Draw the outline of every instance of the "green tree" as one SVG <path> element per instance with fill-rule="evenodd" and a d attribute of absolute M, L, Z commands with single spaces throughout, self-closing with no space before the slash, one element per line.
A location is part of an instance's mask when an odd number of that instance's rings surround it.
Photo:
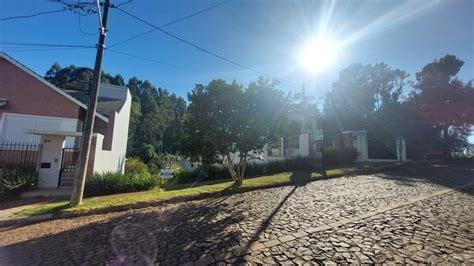
<path fill-rule="evenodd" d="M 179 151 L 180 140 L 182 132 L 182 121 L 186 108 L 186 102 L 182 98 L 170 93 L 165 89 L 157 88 L 148 81 L 133 77 L 125 84 L 123 77 L 119 74 L 114 76 L 108 73 L 103 73 L 101 77 L 102 83 L 128 87 L 132 95 L 132 102 L 130 118 L 128 144 L 127 151 L 128 155 L 138 156 L 144 161 L 147 156 L 141 154 L 143 143 L 151 145 L 155 152 L 162 152 L 175 154 Z M 73 65 L 63 68 L 56 62 L 46 73 L 45 79 L 62 89 L 69 90 L 88 91 L 92 79 L 93 73 L 92 69 L 85 67 L 77 67 Z"/>
<path fill-rule="evenodd" d="M 201 159 L 204 164 L 208 164 L 216 162 L 222 162 L 226 164 L 229 172 L 236 185 L 240 185 L 244 176 L 248 155 L 250 151 L 262 149 L 264 145 L 273 141 L 278 128 L 278 121 L 280 117 L 283 104 L 283 93 L 276 89 L 276 82 L 260 78 L 257 82 L 253 82 L 246 88 L 235 82 L 227 83 L 223 80 L 213 80 L 207 86 L 197 85 L 187 97 L 190 103 L 184 122 L 184 132 L 182 150 L 184 154 L 196 160 Z M 238 162 L 234 162 L 233 154 L 238 156 Z"/>
<path fill-rule="evenodd" d="M 141 97 L 141 117 L 139 125 L 137 132 L 138 136 L 137 141 L 139 143 L 148 143 L 157 149 L 160 143 L 160 125 L 161 127 L 160 115 L 158 105 L 154 96 L 152 90 L 147 90 Z"/>
<path fill-rule="evenodd" d="M 133 152 L 134 147 L 136 147 L 137 143 L 136 144 L 137 134 L 137 129 L 139 126 L 140 120 L 142 115 L 141 110 L 141 105 L 139 101 L 133 100 L 132 101 L 130 113 L 129 128 L 127 147 L 128 154 L 129 153 Z"/>
<path fill-rule="evenodd" d="M 163 140 L 163 152 L 170 154 L 174 154 L 180 151 L 180 143 L 183 132 L 182 121 L 183 121 L 183 117 L 186 112 L 186 102 L 181 97 L 177 97 L 173 94 L 169 96 L 170 118 L 168 121 L 168 125 L 164 131 Z"/>
<path fill-rule="evenodd" d="M 465 62 L 452 55 L 447 55 L 426 65 L 420 72 L 416 73 L 416 79 L 410 101 L 412 102 L 423 117 L 431 123 L 438 131 L 443 143 L 443 151 L 445 158 L 450 158 L 452 152 L 458 151 L 467 145 L 467 138 L 470 133 L 470 128 L 474 123 L 474 89 L 471 82 L 465 83 L 455 77 Z"/>
<path fill-rule="evenodd" d="M 162 154 L 175 154 L 179 152 L 180 148 L 180 141 L 182 133 L 182 122 L 184 114 L 186 111 L 186 102 L 182 98 L 168 92 L 166 89 L 154 87 L 149 81 L 143 81 L 133 76 L 128 82 L 127 86 L 131 91 L 133 98 L 130 126 L 130 130 L 133 136 L 130 135 L 128 153 L 131 155 L 141 157 L 139 153 L 139 147 L 141 143 L 148 143 L 153 146 L 157 153 Z"/>
<path fill-rule="evenodd" d="M 57 73 L 61 70 L 61 67 L 56 61 L 46 73 L 45 77 L 44 78 L 50 82 L 54 84 L 55 82 L 56 77 Z"/>
<path fill-rule="evenodd" d="M 155 148 L 153 145 L 145 143 L 141 143 L 138 148 L 138 150 L 137 150 L 140 155 L 140 159 L 146 164 L 147 164 L 156 159 L 160 156 L 156 153 Z"/>
<path fill-rule="evenodd" d="M 63 68 L 57 63 L 54 63 L 50 69 L 46 72 L 45 79 L 61 89 L 67 90 L 88 91 L 92 81 L 93 75 L 93 69 L 86 67 L 78 67 L 73 65 Z M 124 86 L 124 81 L 121 75 L 112 76 L 111 74 L 106 73 L 102 72 L 101 79 L 101 83 L 115 85 L 120 86 Z"/>
<path fill-rule="evenodd" d="M 379 157 L 395 156 L 395 139 L 403 134 L 399 129 L 399 125 L 390 122 L 398 120 L 397 113 L 401 108 L 401 97 L 403 88 L 405 85 L 405 80 L 408 76 L 407 72 L 397 69 L 393 69 L 383 63 L 364 65 L 360 64 L 354 64 L 341 71 L 339 78 L 333 85 L 331 90 L 326 95 L 323 111 L 323 127 L 327 141 L 335 141 L 342 145 L 342 131 L 349 130 L 368 130 L 369 151 L 371 156 Z"/>

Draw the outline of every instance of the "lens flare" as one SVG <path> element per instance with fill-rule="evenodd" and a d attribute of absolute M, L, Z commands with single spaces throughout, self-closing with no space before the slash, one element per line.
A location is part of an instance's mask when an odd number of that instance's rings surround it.
<path fill-rule="evenodd" d="M 308 42 L 301 51 L 299 56 L 301 66 L 307 71 L 312 73 L 316 73 L 321 71 L 325 69 L 334 64 L 337 59 L 338 47 L 337 43 L 333 40 L 329 38 L 320 38 Z"/>

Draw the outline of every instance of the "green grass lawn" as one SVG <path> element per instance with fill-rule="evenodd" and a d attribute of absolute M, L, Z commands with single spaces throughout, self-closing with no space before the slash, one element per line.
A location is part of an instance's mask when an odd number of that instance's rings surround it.
<path fill-rule="evenodd" d="M 224 181 L 206 182 L 193 187 L 189 184 L 184 184 L 172 186 L 166 190 L 156 188 L 149 191 L 130 193 L 119 194 L 89 198 L 86 198 L 80 206 L 72 208 L 69 207 L 67 201 L 45 204 L 22 210 L 15 214 L 18 216 L 29 216 L 59 212 L 86 212 L 109 208 L 113 207 L 128 206 L 141 203 L 151 203 L 179 197 L 192 196 L 196 196 L 205 193 L 215 193 L 227 190 L 234 190 L 256 188 L 282 184 L 288 184 L 298 178 L 297 174 L 286 172 L 273 175 L 244 179 L 242 185 L 236 189 L 232 187 L 233 181 Z M 358 169 L 367 169 L 367 165 L 361 164 L 353 167 L 341 168 L 327 170 L 327 177 L 334 177 L 353 173 Z M 307 182 L 321 179 L 322 176 L 318 173 L 311 173 L 311 175 L 306 174 Z"/>

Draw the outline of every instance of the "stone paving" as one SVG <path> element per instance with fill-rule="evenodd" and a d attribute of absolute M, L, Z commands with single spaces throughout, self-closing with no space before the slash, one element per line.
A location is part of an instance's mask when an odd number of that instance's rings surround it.
<path fill-rule="evenodd" d="M 247 261 L 266 264 L 300 264 L 306 262 L 317 262 L 325 264 L 362 264 L 369 263 L 424 264 L 428 263 L 439 264 L 459 264 L 463 263 L 474 264 L 474 201 L 472 197 L 474 189 L 471 185 L 470 194 L 457 192 L 444 194 L 427 200 L 417 202 L 405 208 L 394 209 L 372 217 L 349 223 L 339 228 L 332 228 L 318 232 L 268 248 L 264 248 L 241 258 Z"/>
<path fill-rule="evenodd" d="M 470 170 L 449 171 L 449 176 L 445 176 L 446 169 L 428 168 L 424 169 L 375 175 L 354 176 L 314 182 L 301 186 L 267 189 L 218 198 L 169 205 L 142 210 L 49 221 L 16 228 L 6 228 L 0 232 L 0 265 L 45 264 L 144 264 L 158 263 L 165 265 L 183 264 L 240 263 L 284 264 L 325 263 L 474 263 L 474 191 L 472 187 L 462 192 L 447 190 L 451 187 L 456 187 L 474 181 L 474 172 Z"/>

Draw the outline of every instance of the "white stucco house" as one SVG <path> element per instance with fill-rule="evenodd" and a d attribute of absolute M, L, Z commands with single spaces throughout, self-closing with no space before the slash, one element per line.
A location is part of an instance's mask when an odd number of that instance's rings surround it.
<path fill-rule="evenodd" d="M 28 143 L 39 144 L 36 169 L 38 174 L 38 187 L 48 187 L 71 186 L 76 170 L 79 145 L 89 97 L 86 88 L 82 91 L 67 91 L 55 86 L 5 53 L 0 53 L 0 144 L 6 147 L 5 143 L 9 144 L 10 152 L 3 151 L 0 145 L 0 164 L 5 163 L 7 155 L 11 157 L 11 148 L 17 144 Z M 93 140 L 87 175 L 89 176 L 97 172 L 123 172 L 127 145 L 130 110 L 132 98 L 129 90 L 125 87 L 101 84 L 99 91 L 99 97 L 95 119 Z"/>

